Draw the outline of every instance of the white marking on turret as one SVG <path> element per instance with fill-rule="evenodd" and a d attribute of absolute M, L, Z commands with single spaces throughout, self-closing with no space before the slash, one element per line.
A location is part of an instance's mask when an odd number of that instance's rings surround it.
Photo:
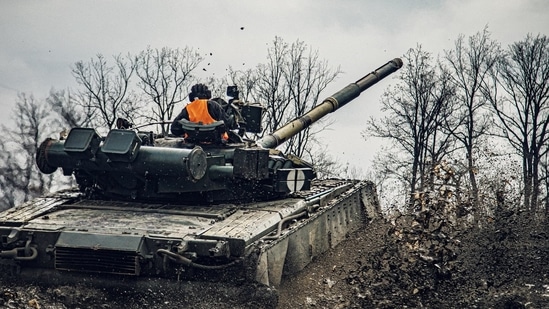
<path fill-rule="evenodd" d="M 305 181 L 305 175 L 303 171 L 301 170 L 290 170 L 287 176 L 287 185 L 288 187 L 291 192 L 299 191 L 303 188 Z"/>

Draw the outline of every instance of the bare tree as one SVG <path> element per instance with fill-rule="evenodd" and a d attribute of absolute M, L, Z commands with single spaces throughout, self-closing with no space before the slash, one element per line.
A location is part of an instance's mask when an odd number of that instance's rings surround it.
<path fill-rule="evenodd" d="M 97 110 L 88 105 L 82 105 L 78 104 L 83 100 L 79 100 L 70 90 L 57 90 L 51 89 L 49 97 L 45 100 L 51 107 L 52 109 L 59 117 L 60 127 L 69 126 L 67 128 L 92 126 L 94 117 L 97 112 Z"/>
<path fill-rule="evenodd" d="M 267 63 L 258 65 L 257 69 L 259 77 L 257 84 L 257 89 L 254 96 L 258 102 L 264 103 L 266 109 L 264 127 L 266 132 L 272 132 L 277 128 L 285 124 L 291 117 L 288 104 L 289 100 L 286 89 L 287 89 L 284 78 L 285 56 L 289 47 L 281 38 L 276 37 L 268 51 L 267 58 Z"/>
<path fill-rule="evenodd" d="M 290 100 L 294 118 L 304 114 L 309 110 L 315 107 L 319 102 L 319 95 L 340 73 L 339 68 L 334 71 L 330 69 L 326 60 L 319 59 L 318 51 L 314 51 L 307 47 L 303 42 L 297 41 L 291 45 L 287 62 L 287 70 L 285 73 L 285 78 L 287 85 L 288 97 Z M 309 141 L 314 141 L 314 135 L 323 128 L 317 125 L 314 130 L 307 129 L 300 132 L 293 138 L 287 142 L 286 148 L 289 152 L 302 157 L 310 148 Z"/>
<path fill-rule="evenodd" d="M 136 97 L 132 97 L 129 91 L 130 79 L 135 70 L 135 65 L 133 61 L 120 56 L 114 56 L 115 66 L 109 66 L 103 55 L 98 54 L 95 60 L 93 58 L 87 63 L 82 61 L 76 62 L 72 68 L 72 73 L 79 85 L 83 87 L 79 94 L 80 105 L 84 106 L 84 110 L 93 110 L 97 112 L 96 117 L 99 121 L 99 125 L 109 128 L 113 127 L 117 118 L 122 117 L 132 119 L 136 116 L 136 112 L 139 108 L 139 102 Z"/>
<path fill-rule="evenodd" d="M 454 49 L 445 52 L 445 59 L 449 67 L 451 80 L 455 87 L 457 99 L 460 103 L 454 115 L 457 120 L 458 127 L 448 126 L 452 133 L 462 145 L 465 151 L 466 161 L 466 166 L 471 187 L 472 205 L 477 209 L 479 205 L 479 189 L 476 176 L 478 169 L 475 162 L 475 154 L 478 149 L 478 144 L 481 137 L 487 134 L 490 122 L 486 109 L 488 102 L 482 95 L 481 88 L 490 71 L 494 67 L 497 60 L 500 55 L 499 44 L 490 39 L 490 34 L 485 27 L 484 31 L 468 38 L 467 44 L 463 35 L 459 36 L 455 43 Z"/>
<path fill-rule="evenodd" d="M 138 55 L 135 59 L 135 63 L 136 73 L 140 80 L 138 85 L 154 104 L 152 115 L 148 117 L 151 121 L 167 122 L 173 115 L 174 105 L 187 99 L 188 90 L 192 72 L 196 69 L 203 59 L 197 52 L 190 48 L 178 49 L 173 49 L 165 47 L 160 50 L 149 48 Z M 169 124 L 162 124 L 161 129 L 163 134 L 167 134 Z"/>
<path fill-rule="evenodd" d="M 494 124 L 498 127 L 500 133 L 521 156 L 523 169 L 524 205 L 525 209 L 533 212 L 540 211 L 540 167 L 543 158 L 547 153 L 549 129 L 549 39 L 545 36 L 539 35 L 535 37 L 529 34 L 523 41 L 512 44 L 498 66 L 498 70 L 494 75 L 491 91 L 485 90 L 486 96 L 490 101 L 499 122 Z M 498 95 L 498 88 L 503 89 L 504 95 Z"/>
<path fill-rule="evenodd" d="M 22 92 L 18 97 L 14 111 L 15 129 L 11 130 L 3 126 L 3 130 L 8 138 L 4 140 L 0 141 L 0 150 L 2 151 L 0 165 L 0 185 L 2 197 L 0 200 L 0 208 L 7 208 L 12 207 L 19 203 L 27 201 L 32 198 L 47 192 L 52 182 L 52 176 L 43 174 L 39 172 L 36 166 L 34 158 L 42 138 L 52 132 L 47 131 L 51 129 L 47 120 L 49 115 L 49 111 L 45 104 L 34 99 L 32 95 L 28 96 Z"/>
<path fill-rule="evenodd" d="M 8 209 L 19 203 L 18 195 L 19 191 L 15 189 L 20 187 L 19 182 L 20 168 L 13 151 L 6 139 L 1 139 L 0 142 L 0 210 Z M 3 126 L 2 127 L 3 132 L 9 129 Z"/>
<path fill-rule="evenodd" d="M 410 49 L 404 57 L 405 66 L 401 71 L 399 77 L 400 83 L 396 85 L 394 89 L 385 92 L 382 99 L 382 111 L 389 114 L 380 120 L 370 119 L 363 136 L 371 135 L 388 139 L 396 146 L 395 153 L 384 157 L 382 163 L 378 162 L 377 166 L 383 166 L 385 170 L 379 173 L 392 176 L 407 184 L 410 198 L 418 191 L 429 189 L 433 182 L 430 180 L 432 167 L 448 154 L 451 144 L 450 136 L 443 132 L 442 124 L 452 111 L 453 86 L 449 83 L 449 78 L 444 71 L 437 71 L 436 67 L 431 64 L 432 60 L 431 55 L 419 46 L 415 49 Z"/>
<path fill-rule="evenodd" d="M 287 44 L 277 36 L 268 52 L 267 63 L 258 66 L 257 70 L 259 78 L 256 83 L 256 89 L 253 96 L 259 102 L 266 104 L 266 115 L 264 125 L 266 132 L 272 132 L 291 120 L 304 113 L 317 105 L 320 93 L 340 74 L 339 68 L 333 70 L 329 68 L 327 61 L 320 59 L 317 51 L 311 49 L 303 42 L 299 40 L 291 44 Z M 286 141 L 284 145 L 285 151 L 301 157 L 311 150 L 309 142 L 313 141 L 313 136 L 323 129 L 317 125 L 314 131 L 308 128 Z"/>

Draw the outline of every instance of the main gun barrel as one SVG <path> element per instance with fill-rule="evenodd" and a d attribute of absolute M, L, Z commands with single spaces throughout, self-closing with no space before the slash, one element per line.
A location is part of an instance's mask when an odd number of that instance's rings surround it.
<path fill-rule="evenodd" d="M 397 70 L 402 67 L 403 63 L 400 58 L 395 58 L 384 65 L 355 82 L 350 84 L 330 97 L 302 116 L 288 123 L 274 132 L 265 136 L 255 143 L 264 148 L 274 148 L 281 144 L 290 138 L 306 128 L 326 115 L 338 109 L 357 97 L 364 91 L 376 83 Z"/>

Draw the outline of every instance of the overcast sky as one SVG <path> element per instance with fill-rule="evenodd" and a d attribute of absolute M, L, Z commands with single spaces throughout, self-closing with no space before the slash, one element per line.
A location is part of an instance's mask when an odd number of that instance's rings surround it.
<path fill-rule="evenodd" d="M 38 99 L 44 99 L 52 88 L 63 89 L 76 87 L 69 67 L 78 60 L 88 61 L 100 53 L 106 56 L 138 52 L 149 47 L 196 48 L 208 55 L 208 73 L 222 78 L 228 66 L 250 68 L 265 61 L 268 47 L 277 35 L 289 43 L 299 39 L 319 52 L 321 58 L 327 60 L 333 68 L 339 66 L 344 73 L 328 88 L 325 97 L 363 76 L 393 58 L 399 57 L 418 44 L 435 56 L 451 48 L 460 34 L 471 36 L 487 27 L 493 38 L 505 47 L 514 42 L 524 39 L 528 33 L 549 35 L 549 0 L 381 0 L 284 0 L 270 1 L 248 0 L 153 1 L 105 0 L 47 0 L 25 1 L 0 0 L 0 105 L 2 109 L 0 120 L 7 122 L 18 92 L 32 94 Z M 377 143 L 364 141 L 360 134 L 364 128 L 366 119 L 371 115 L 379 115 L 379 101 L 381 94 L 394 81 L 389 77 L 331 116 L 335 122 L 329 131 L 323 133 L 324 141 L 330 144 L 330 154 L 344 162 L 354 162 L 366 167 L 379 147 Z"/>

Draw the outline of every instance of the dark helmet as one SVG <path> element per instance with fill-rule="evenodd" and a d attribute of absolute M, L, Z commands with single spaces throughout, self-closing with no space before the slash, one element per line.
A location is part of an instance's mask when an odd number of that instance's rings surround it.
<path fill-rule="evenodd" d="M 191 91 L 189 94 L 189 100 L 192 101 L 196 98 L 203 99 L 210 99 L 211 97 L 211 92 L 206 85 L 202 84 L 198 83 L 200 84 L 196 84 L 191 87 Z"/>

